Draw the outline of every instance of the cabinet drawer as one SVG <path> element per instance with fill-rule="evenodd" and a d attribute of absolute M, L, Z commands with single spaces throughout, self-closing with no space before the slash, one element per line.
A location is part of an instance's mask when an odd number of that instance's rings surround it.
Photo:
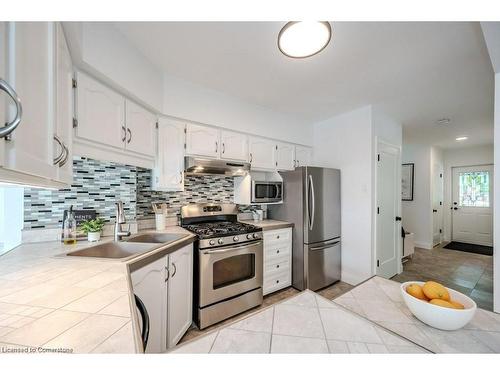
<path fill-rule="evenodd" d="M 290 261 L 288 255 L 287 257 L 281 258 L 276 260 L 276 261 L 265 263 L 264 268 L 264 278 L 269 277 L 272 275 L 279 274 L 290 271 Z"/>
<path fill-rule="evenodd" d="M 265 246 L 271 246 L 279 244 L 287 244 L 291 243 L 292 237 L 292 228 L 284 228 L 286 229 L 282 229 L 269 231 L 264 232 L 264 242 Z"/>
<path fill-rule="evenodd" d="M 291 285 L 290 271 L 282 273 L 276 274 L 264 279 L 263 294 L 267 294 L 289 286 Z"/>
<path fill-rule="evenodd" d="M 291 247 L 290 245 L 286 245 L 284 246 L 277 246 L 269 247 L 265 246 L 264 251 L 264 263 L 268 263 L 276 261 L 279 258 L 289 258 L 291 253 Z"/>

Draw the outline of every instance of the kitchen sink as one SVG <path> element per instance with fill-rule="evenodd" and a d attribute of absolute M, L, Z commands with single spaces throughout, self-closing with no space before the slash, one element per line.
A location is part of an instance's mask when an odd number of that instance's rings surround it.
<path fill-rule="evenodd" d="M 153 250 L 161 246 L 160 244 L 146 243 L 111 242 L 108 242 L 99 244 L 65 254 L 68 256 L 87 257 L 118 259 L 128 258 L 145 252 Z"/>
<path fill-rule="evenodd" d="M 162 233 L 145 233 L 134 236 L 127 240 L 130 244 L 131 242 L 136 243 L 159 243 L 163 244 L 176 241 L 183 238 L 187 236 L 186 234 Z"/>

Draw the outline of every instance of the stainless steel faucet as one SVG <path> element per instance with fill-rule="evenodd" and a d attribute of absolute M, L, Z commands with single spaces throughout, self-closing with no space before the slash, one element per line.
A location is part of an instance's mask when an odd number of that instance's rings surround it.
<path fill-rule="evenodd" d="M 114 240 L 117 241 L 121 241 L 123 237 L 127 237 L 131 235 L 131 233 L 129 230 L 125 231 L 122 230 L 122 224 L 125 224 L 126 222 L 125 214 L 122 201 L 118 201 L 114 204 L 116 204 L 116 218 L 114 232 Z"/>

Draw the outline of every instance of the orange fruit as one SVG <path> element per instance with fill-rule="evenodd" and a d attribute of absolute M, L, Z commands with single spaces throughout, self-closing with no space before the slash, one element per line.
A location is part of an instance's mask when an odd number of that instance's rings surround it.
<path fill-rule="evenodd" d="M 417 284 L 409 284 L 406 288 L 406 292 L 412 296 L 419 299 L 423 300 L 428 301 L 428 299 L 425 295 L 421 286 Z"/>
<path fill-rule="evenodd" d="M 455 309 L 464 309 L 464 305 L 456 301 L 450 300 L 449 303 L 453 305 Z"/>
<path fill-rule="evenodd" d="M 429 300 L 438 299 L 449 301 L 450 299 L 449 293 L 446 288 L 442 285 L 436 282 L 432 281 L 429 281 L 424 284 L 422 288 L 425 295 Z"/>
<path fill-rule="evenodd" d="M 454 305 L 449 302 L 445 300 L 439 299 L 433 299 L 429 301 L 432 304 L 437 305 L 443 307 L 455 309 Z"/>

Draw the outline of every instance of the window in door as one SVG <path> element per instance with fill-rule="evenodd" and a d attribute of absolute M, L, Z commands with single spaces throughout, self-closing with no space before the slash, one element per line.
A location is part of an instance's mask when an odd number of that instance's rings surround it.
<path fill-rule="evenodd" d="M 459 172 L 459 205 L 463 207 L 490 207 L 490 198 L 489 200 L 490 193 L 489 189 L 490 183 L 490 176 L 488 171 L 477 171 L 473 172 Z"/>

